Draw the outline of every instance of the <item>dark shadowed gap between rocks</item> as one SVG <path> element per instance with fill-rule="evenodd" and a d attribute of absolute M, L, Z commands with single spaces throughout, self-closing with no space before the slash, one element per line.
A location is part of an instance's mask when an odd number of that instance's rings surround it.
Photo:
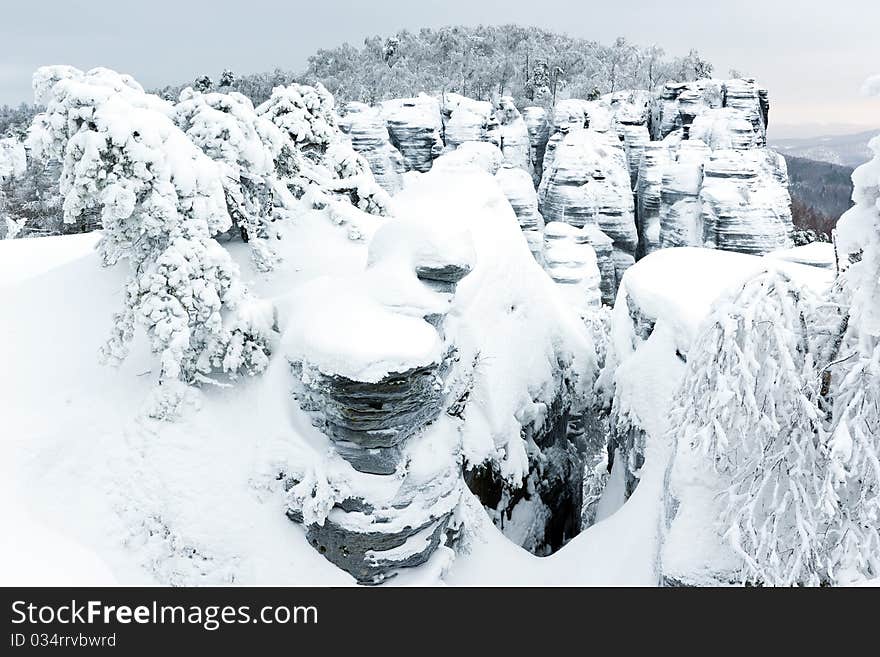
<path fill-rule="evenodd" d="M 485 465 L 465 470 L 465 481 L 470 489 L 481 501 L 500 530 L 518 545 L 541 557 L 552 554 L 581 532 L 585 515 L 583 490 L 586 465 L 594 461 L 596 455 L 606 449 L 606 424 L 591 408 L 575 414 L 558 397 L 549 411 L 550 418 L 539 431 L 524 430 L 529 446 L 529 474 L 515 487 L 492 468 Z M 521 527 L 510 527 L 519 519 L 522 523 L 522 514 L 530 514 L 530 533 L 524 534 Z"/>

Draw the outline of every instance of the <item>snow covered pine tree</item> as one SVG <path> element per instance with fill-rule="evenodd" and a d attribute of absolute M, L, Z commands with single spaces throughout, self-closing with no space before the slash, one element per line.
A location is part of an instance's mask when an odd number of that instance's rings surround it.
<path fill-rule="evenodd" d="M 110 360 L 125 359 L 138 319 L 146 328 L 153 350 L 160 355 L 163 392 L 154 414 L 170 413 L 183 397 L 183 384 L 212 381 L 207 375 L 218 370 L 232 376 L 264 370 L 270 349 L 271 311 L 251 297 L 240 280 L 237 266 L 213 237 L 233 226 L 224 200 L 223 171 L 171 121 L 172 107 L 156 96 L 146 93 L 131 77 L 100 68 L 85 73 L 69 66 L 52 66 L 39 69 L 34 76 L 35 97 L 47 110 L 35 118 L 28 137 L 30 149 L 62 160 L 61 187 L 65 220 L 72 221 L 91 208 L 100 208 L 104 233 L 98 249 L 108 266 L 126 258 L 131 265 L 131 277 L 125 288 L 124 310 L 116 315 L 113 334 L 103 351 Z"/>
<path fill-rule="evenodd" d="M 343 198 L 357 208 L 370 214 L 387 215 L 390 211 L 390 197 L 376 182 L 365 158 L 356 152 L 339 128 L 332 95 L 320 84 L 315 87 L 293 84 L 286 87 L 281 86 L 274 89 L 270 98 L 256 109 L 258 114 L 270 120 L 287 135 L 297 148 L 292 151 L 288 150 L 279 164 L 292 192 L 299 198 L 311 191 L 316 206 L 332 204 L 333 200 L 327 193 Z"/>
<path fill-rule="evenodd" d="M 272 242 L 280 238 L 279 225 L 292 209 L 295 201 L 284 183 L 276 174 L 276 164 L 286 148 L 292 147 L 287 135 L 266 117 L 257 115 L 250 100 L 239 93 L 202 93 L 186 87 L 181 93 L 180 99 L 174 110 L 174 121 L 198 147 L 220 165 L 227 209 L 233 223 L 233 233 L 237 232 L 252 248 L 255 265 L 262 271 L 271 270 L 277 259 Z"/>

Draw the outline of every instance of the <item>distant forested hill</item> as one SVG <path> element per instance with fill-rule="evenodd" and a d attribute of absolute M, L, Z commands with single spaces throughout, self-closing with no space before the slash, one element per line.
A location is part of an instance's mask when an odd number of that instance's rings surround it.
<path fill-rule="evenodd" d="M 815 229 L 820 232 L 829 234 L 840 215 L 852 205 L 851 198 L 853 188 L 851 178 L 853 168 L 793 156 L 785 155 L 789 176 L 793 218 L 795 225 Z"/>
<path fill-rule="evenodd" d="M 786 155 L 792 196 L 796 197 L 807 205 L 835 218 L 839 217 L 844 212 L 852 205 L 851 198 L 853 187 L 851 179 L 853 168 Z"/>
<path fill-rule="evenodd" d="M 352 100 L 374 103 L 388 98 L 412 96 L 420 93 L 456 92 L 482 101 L 509 94 L 520 105 L 550 105 L 558 98 L 575 97 L 586 98 L 626 88 L 653 89 L 669 80 L 686 81 L 711 76 L 714 67 L 695 50 L 682 57 L 668 57 L 659 45 L 638 46 L 619 36 L 610 46 L 534 27 L 503 25 L 495 26 L 424 28 L 414 32 L 403 30 L 391 36 L 368 36 L 360 46 L 346 44 L 318 51 L 309 58 L 305 70 L 279 67 L 263 73 L 240 75 L 230 69 L 207 71 L 190 81 L 179 81 L 151 91 L 174 101 L 184 87 L 241 92 L 257 104 L 266 100 L 275 86 L 299 82 L 324 84 L 340 104 Z M 0 106 L 0 135 L 26 125 L 39 108 L 24 103 L 20 107 Z"/>
<path fill-rule="evenodd" d="M 855 167 L 869 160 L 870 154 L 867 143 L 878 133 L 877 129 L 858 133 L 841 135 L 832 135 L 804 138 L 794 138 L 773 140 L 770 145 L 787 157 L 791 156 L 840 165 L 844 166 Z"/>
<path fill-rule="evenodd" d="M 472 27 L 454 26 L 410 32 L 405 30 L 389 37 L 374 36 L 366 39 L 360 49 L 347 44 L 331 49 L 320 50 L 310 58 L 306 75 L 307 80 L 321 82 L 340 99 L 373 102 L 387 98 L 410 96 L 422 91 L 431 93 L 451 91 L 486 101 L 495 95 L 510 95 L 520 104 L 550 104 L 555 97 L 588 97 L 627 88 L 651 89 L 671 79 L 684 81 L 711 76 L 712 66 L 693 49 L 686 57 L 668 58 L 658 45 L 639 47 L 620 37 L 609 46 L 534 27 L 502 25 Z"/>
<path fill-rule="evenodd" d="M 619 36 L 610 46 L 534 27 L 503 25 L 495 26 L 424 28 L 415 32 L 403 30 L 391 36 L 374 36 L 366 38 L 361 46 L 346 44 L 318 51 L 309 58 L 305 71 L 294 71 L 277 68 L 271 72 L 240 76 L 231 71 L 208 72 L 192 81 L 156 90 L 162 95 L 174 99 L 184 86 L 193 85 L 203 89 L 215 87 L 242 92 L 258 104 L 268 98 L 274 86 L 294 82 L 323 83 L 340 104 L 352 100 L 374 103 L 389 98 L 414 96 L 419 93 L 455 92 L 480 100 L 488 100 L 501 95 L 511 95 L 519 106 L 534 104 L 551 105 L 556 98 L 575 97 L 587 98 L 603 93 L 629 88 L 652 89 L 669 80 L 687 81 L 712 75 L 713 66 L 693 49 L 684 57 L 668 57 L 658 45 L 638 46 Z"/>

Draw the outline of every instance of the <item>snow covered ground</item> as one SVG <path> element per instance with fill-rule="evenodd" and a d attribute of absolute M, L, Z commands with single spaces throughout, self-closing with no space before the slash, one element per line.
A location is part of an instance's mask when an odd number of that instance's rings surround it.
<path fill-rule="evenodd" d="M 9 529 L 0 536 L 0 584 L 118 583 L 347 585 L 355 581 L 327 561 L 307 543 L 303 529 L 286 518 L 283 479 L 294 465 L 311 462 L 324 439 L 290 400 L 289 366 L 283 357 L 274 358 L 262 377 L 238 381 L 234 390 L 211 387 L 194 393 L 184 417 L 175 424 L 147 419 L 143 411 L 159 374 L 146 343 L 138 341 L 119 370 L 98 363 L 98 350 L 108 335 L 111 315 L 120 306 L 124 267 L 103 269 L 94 250 L 97 234 L 0 241 L 0 524 Z M 425 565 L 399 575 L 393 584 L 504 585 L 652 585 L 657 583 L 658 526 L 668 447 L 664 440 L 667 407 L 683 365 L 674 352 L 686 347 L 719 294 L 768 266 L 768 259 L 701 249 L 678 249 L 655 252 L 626 273 L 616 308 L 617 390 L 651 435 L 640 485 L 622 508 L 619 488 L 610 487 L 602 504 L 604 518 L 549 557 L 539 558 L 511 543 L 492 523 L 479 501 L 467 492 L 463 511 L 468 529 L 457 555 L 442 547 Z M 271 275 L 256 272 L 244 244 L 230 247 L 250 286 L 263 298 L 275 299 L 280 306 L 295 287 L 323 275 L 359 276 L 368 262 L 365 241 L 355 241 L 320 212 L 308 212 L 295 220 L 295 238 L 280 241 L 283 264 Z M 636 347 L 627 327 L 625 294 L 656 317 L 655 331 L 647 341 Z M 810 285 L 826 285 L 832 272 L 774 260 L 797 271 Z"/>
<path fill-rule="evenodd" d="M 0 240 L 0 286 L 11 286 L 85 256 L 93 250 L 100 237 L 98 232 L 76 235 L 58 236 L 21 240 Z"/>
<path fill-rule="evenodd" d="M 316 459 L 315 447 L 327 442 L 291 402 L 288 364 L 283 357 L 275 358 L 263 376 L 238 382 L 234 390 L 210 387 L 194 394 L 182 419 L 173 423 L 148 419 L 144 412 L 159 372 L 144 340 L 137 340 L 128 359 L 118 370 L 99 363 L 98 350 L 107 337 L 111 316 L 120 304 L 125 267 L 102 268 L 94 248 L 98 234 L 3 241 L 0 328 L 2 429 L 0 436 L 0 522 L 14 529 L 3 534 L 0 579 L 4 583 L 167 583 L 350 584 L 353 578 L 332 565 L 307 543 L 302 528 L 285 518 L 284 474 Z M 649 553 L 638 533 L 626 529 L 630 550 L 600 523 L 552 558 L 540 559 L 514 545 L 496 529 L 475 497 L 467 506 L 471 517 L 466 549 L 449 565 L 449 550 L 440 550 L 427 565 L 399 577 L 396 583 L 503 584 L 652 583 Z M 322 212 L 301 215 L 293 228 L 296 239 L 281 240 L 283 262 L 272 275 L 257 273 L 243 244 L 230 247 L 251 288 L 283 309 L 292 289 L 323 275 L 361 276 L 368 256 L 364 241 L 350 240 L 346 230 L 331 223 Z M 511 214 L 510 220 L 525 257 L 531 258 Z M 507 276 L 500 260 L 485 275 Z M 627 519 L 616 515 L 605 524 L 613 528 Z M 484 236 L 499 240 L 497 229 Z"/>
<path fill-rule="evenodd" d="M 3 483 L 0 513 L 4 526 L 16 529 L 3 534 L 0 582 L 61 582 L 52 572 L 66 573 L 79 583 L 216 583 L 341 584 L 352 580 L 331 565 L 305 542 L 301 529 L 286 519 L 275 464 L 288 456 L 276 448 L 294 429 L 288 420 L 286 363 L 278 360 L 263 378 L 241 381 L 234 396 L 241 402 L 231 403 L 229 389 L 209 390 L 193 399 L 194 409 L 176 424 L 144 419 L 142 410 L 159 375 L 146 344 L 139 342 L 119 370 L 98 363 L 98 349 L 106 338 L 111 314 L 119 306 L 124 270 L 100 268 L 97 254 L 84 249 L 82 236 L 3 242 L 7 251 L 22 249 L 21 260 L 45 264 L 42 274 L 30 269 L 28 279 L 0 288 L 0 336 L 2 427 L 0 434 L 0 479 Z M 338 238 L 340 255 L 345 255 L 346 237 L 328 222 L 326 236 Z M 303 244 L 288 240 L 290 262 L 308 262 L 295 256 Z M 313 243 L 321 243 L 323 225 L 318 223 Z M 239 259 L 246 265 L 250 254 L 240 248 Z M 44 243 L 49 254 L 44 261 L 37 255 Z M 291 265 L 290 276 L 309 274 Z M 21 559 L 34 556 L 29 568 Z M 346 263 L 357 265 L 356 253 Z"/>

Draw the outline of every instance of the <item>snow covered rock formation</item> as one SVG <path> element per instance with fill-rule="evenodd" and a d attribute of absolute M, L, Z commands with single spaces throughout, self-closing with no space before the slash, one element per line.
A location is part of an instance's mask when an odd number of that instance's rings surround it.
<path fill-rule="evenodd" d="M 765 147 L 769 106 L 767 93 L 750 79 L 724 81 L 706 80 L 683 84 L 668 82 L 652 104 L 649 123 L 651 135 L 658 146 L 650 145 L 639 166 L 639 179 L 637 183 L 637 221 L 640 233 L 639 254 L 644 255 L 657 248 L 657 180 L 661 181 L 659 209 L 659 246 L 702 246 L 761 255 L 791 246 L 790 235 L 792 228 L 785 159 Z"/>
<path fill-rule="evenodd" d="M 530 173 L 532 169 L 531 160 L 531 139 L 527 124 L 516 107 L 512 98 L 505 96 L 500 99 L 496 112 L 500 126 L 500 145 L 506 162 L 512 166 L 520 168 Z"/>
<path fill-rule="evenodd" d="M 469 141 L 463 143 L 458 147 L 443 154 L 435 160 L 433 166 L 441 170 L 452 171 L 459 171 L 466 170 L 474 166 L 492 175 L 496 174 L 504 162 L 504 156 L 499 147 L 489 142 L 477 141 Z"/>
<path fill-rule="evenodd" d="M 288 354 L 298 388 L 297 404 L 313 416 L 313 422 L 330 440 L 333 451 L 352 467 L 344 476 L 351 495 L 332 500 L 332 508 L 319 515 L 312 507 L 320 494 L 306 482 L 295 482 L 289 518 L 306 523 L 308 541 L 325 557 L 364 583 L 379 583 L 395 569 L 423 563 L 439 545 L 460 494 L 460 475 L 456 464 L 457 445 L 442 443 L 451 436 L 428 429 L 443 411 L 449 391 L 449 369 L 456 356 L 455 346 L 443 339 L 443 323 L 458 284 L 473 268 L 473 250 L 467 234 L 456 234 L 453 241 L 420 223 L 399 221 L 385 224 L 372 239 L 363 281 L 320 281 L 304 290 L 296 305 L 304 310 L 287 336 Z M 393 282 L 393 291 L 383 287 Z"/>
<path fill-rule="evenodd" d="M 593 225 L 613 240 L 613 269 L 602 266 L 603 246 L 593 243 L 603 275 L 604 301 L 611 304 L 622 274 L 636 260 L 660 248 L 694 245 L 761 255 L 790 246 L 791 216 L 784 160 L 765 147 L 769 108 L 768 93 L 751 79 L 705 80 L 665 84 L 659 92 L 626 89 L 591 100 L 572 98 L 560 99 L 550 112 L 540 106 L 518 110 L 507 96 L 494 104 L 451 93 L 385 101 L 381 111 L 393 144 L 403 153 L 406 170 L 425 172 L 440 154 L 455 154 L 443 166 L 456 166 L 479 157 L 482 166 L 491 172 L 496 166 L 492 146 L 499 147 L 504 161 L 531 174 L 538 190 L 539 211 L 545 223 L 561 221 L 578 227 Z M 375 170 L 384 172 L 389 166 L 379 161 Z M 530 245 L 540 241 L 530 234 Z"/>
<path fill-rule="evenodd" d="M 380 583 L 401 568 L 418 565 L 452 544 L 463 526 L 455 511 L 470 485 L 499 527 L 517 544 L 543 555 L 561 546 L 580 531 L 584 434 L 583 419 L 577 432 L 568 428 L 573 417 L 581 418 L 596 371 L 589 329 L 526 248 L 519 222 L 495 177 L 475 162 L 444 166 L 440 157 L 432 171 L 413 180 L 397 197 L 399 216 L 378 229 L 369 244 L 365 271 L 352 277 L 316 279 L 295 291 L 286 303 L 284 345 L 294 375 L 296 404 L 311 417 L 327 446 L 318 449 L 319 466 L 289 478 L 290 519 L 303 523 L 309 541 L 320 553 L 364 583 Z M 533 194 L 529 174 L 521 172 Z"/>
<path fill-rule="evenodd" d="M 546 110 L 542 107 L 525 107 L 521 113 L 526 124 L 529 136 L 530 150 L 529 158 L 533 177 L 536 188 L 539 184 L 543 171 L 543 164 L 544 154 L 549 136 L 550 127 L 548 121 Z"/>
<path fill-rule="evenodd" d="M 426 172 L 442 152 L 446 168 L 479 159 L 482 167 L 494 173 L 497 159 L 491 146 L 499 147 L 504 161 L 531 174 L 538 190 L 539 213 L 545 223 L 560 221 L 579 227 L 593 225 L 613 240 L 613 269 L 602 265 L 604 239 L 597 235 L 593 245 L 600 262 L 606 303 L 611 303 L 623 272 L 638 259 L 660 248 L 686 245 L 762 254 L 790 246 L 791 216 L 784 160 L 765 148 L 769 106 L 767 92 L 750 79 L 720 81 L 711 79 L 685 83 L 668 83 L 657 93 L 627 89 L 592 100 L 560 99 L 549 113 L 542 107 L 515 108 L 510 98 L 503 97 L 494 105 L 452 93 L 436 98 L 422 94 L 415 98 L 384 101 L 381 111 L 392 143 L 400 148 L 407 170 Z M 389 165 L 378 157 L 374 169 L 383 175 Z M 529 231 L 530 243 L 534 248 L 541 241 Z M 521 214 L 523 205 L 514 199 Z M 366 116 L 365 107 L 356 111 Z"/>
<path fill-rule="evenodd" d="M 544 226 L 544 220 L 538 209 L 538 201 L 532 178 L 524 169 L 506 163 L 497 170 L 495 178 L 514 211 L 533 256 L 540 262 L 542 257 L 542 233 Z"/>
<path fill-rule="evenodd" d="M 396 200 L 432 225 L 467 228 L 473 237 L 477 260 L 473 271 L 460 282 L 454 301 L 458 308 L 447 316 L 443 331 L 458 349 L 459 359 L 453 370 L 452 379 L 463 383 L 441 419 L 461 428 L 464 476 L 472 491 L 477 493 L 496 525 L 517 544 L 541 555 L 558 548 L 580 531 L 581 485 L 584 458 L 581 437 L 568 431 L 569 417 L 582 413 L 596 372 L 592 337 L 574 308 L 570 307 L 530 253 L 517 218 L 495 178 L 476 169 L 432 172 Z"/>
<path fill-rule="evenodd" d="M 349 102 L 343 109 L 339 124 L 342 131 L 347 134 L 355 151 L 365 157 L 377 181 L 385 191 L 392 195 L 398 192 L 402 187 L 402 175 L 405 169 L 403 156 L 391 143 L 387 125 L 377 109 L 363 103 Z"/>
<path fill-rule="evenodd" d="M 823 265 L 828 256 L 813 251 L 806 259 L 788 249 L 764 260 L 767 268 L 738 285 L 716 307 L 690 347 L 685 375 L 671 410 L 671 459 L 667 472 L 659 558 L 661 583 L 672 585 L 714 585 L 801 586 L 846 585 L 874 579 L 880 571 L 880 501 L 878 383 L 877 295 L 880 157 L 854 171 L 854 206 L 838 221 L 834 271 Z M 873 140 L 872 151 L 880 154 L 880 140 Z"/>
<path fill-rule="evenodd" d="M 590 236 L 584 228 L 579 229 L 569 224 L 558 222 L 550 222 L 544 228 L 544 246 L 543 250 L 544 268 L 550 276 L 562 289 L 572 308 L 584 313 L 588 307 L 602 305 L 600 271 L 595 252 L 590 243 Z"/>
<path fill-rule="evenodd" d="M 620 276 L 634 262 L 637 240 L 634 212 L 634 203 L 625 153 L 616 135 L 589 129 L 571 129 L 557 144 L 551 159 L 545 157 L 544 173 L 539 191 L 539 208 L 546 222 L 559 221 L 578 227 L 591 226 L 597 227 L 614 241 L 615 278 L 610 282 L 615 289 Z"/>
<path fill-rule="evenodd" d="M 635 190 L 643 152 L 650 141 L 648 126 L 649 106 L 652 96 L 649 92 L 633 90 L 614 93 L 607 98 L 612 116 L 612 128 L 622 143 L 627 157 L 627 161 L 631 179 L 631 188 Z"/>
<path fill-rule="evenodd" d="M 636 257 L 640 259 L 661 247 L 661 211 L 664 206 L 661 200 L 662 192 L 663 173 L 667 166 L 670 155 L 667 147 L 661 142 L 649 142 L 645 147 L 640 161 L 636 179 L 636 217 L 639 240 Z"/>
<path fill-rule="evenodd" d="M 768 149 L 712 149 L 701 140 L 687 140 L 667 149 L 666 153 L 649 151 L 650 157 L 643 161 L 644 184 L 640 207 L 645 214 L 639 221 L 649 229 L 654 220 L 655 180 L 661 175 L 660 200 L 660 244 L 663 248 L 678 246 L 701 246 L 761 255 L 791 246 L 790 234 L 792 227 L 785 161 L 780 155 Z M 645 249 L 648 253 L 652 247 L 651 233 L 646 232 Z"/>
<path fill-rule="evenodd" d="M 430 170 L 433 160 L 442 152 L 444 145 L 441 137 L 442 123 L 439 103 L 435 98 L 421 94 L 414 98 L 389 100 L 381 103 L 381 113 L 386 121 L 392 145 L 403 155 L 406 170 L 424 172 Z"/>
<path fill-rule="evenodd" d="M 706 244 L 720 249 L 762 255 L 780 249 L 789 248 L 792 244 L 790 236 L 792 226 L 785 160 L 781 155 L 768 149 L 714 151 L 704 166 L 701 192 L 702 210 L 703 238 Z"/>
<path fill-rule="evenodd" d="M 664 248 L 680 246 L 702 246 L 704 238 L 700 192 L 703 180 L 703 169 L 711 151 L 705 143 L 697 140 L 692 141 L 688 140 L 680 143 L 677 148 L 671 150 L 668 158 L 653 161 L 662 166 L 660 194 L 660 245 Z"/>
<path fill-rule="evenodd" d="M 661 527 L 658 543 L 658 557 L 662 559 L 661 575 L 673 580 L 695 582 L 688 578 L 708 569 L 708 554 L 720 544 L 714 532 L 715 517 L 707 522 L 704 510 L 720 486 L 713 465 L 702 452 L 689 456 L 685 453 L 695 448 L 686 438 L 675 442 L 671 434 L 677 425 L 670 415 L 677 402 L 676 396 L 694 357 L 693 349 L 716 305 L 758 275 L 779 271 L 806 288 L 822 291 L 832 283 L 833 273 L 824 268 L 795 264 L 778 259 L 702 248 L 661 249 L 642 259 L 624 275 L 613 312 L 612 341 L 600 381 L 601 391 L 611 409 L 610 455 L 613 461 L 612 478 L 634 505 L 654 504 L 654 519 Z M 681 398 L 686 405 L 693 396 L 686 393 Z"/>
<path fill-rule="evenodd" d="M 449 148 L 456 148 L 465 142 L 476 141 L 481 141 L 490 143 L 500 147 L 501 143 L 500 126 L 493 109 L 492 103 L 488 101 L 479 101 L 454 93 L 446 93 L 441 98 L 441 114 L 443 118 L 443 134 L 445 145 Z"/>

